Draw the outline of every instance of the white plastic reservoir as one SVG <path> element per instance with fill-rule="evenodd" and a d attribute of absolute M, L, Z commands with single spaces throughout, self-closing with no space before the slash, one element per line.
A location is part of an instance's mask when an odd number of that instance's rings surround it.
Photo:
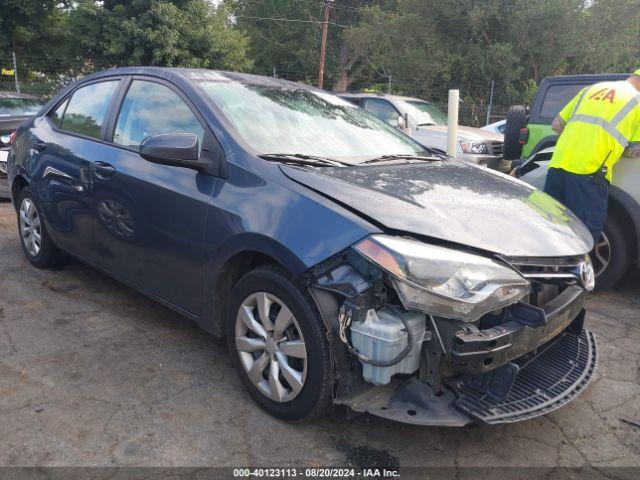
<path fill-rule="evenodd" d="M 414 343 L 412 350 L 403 360 L 393 366 L 385 367 L 378 367 L 362 362 L 364 379 L 374 384 L 381 385 L 389 383 L 392 375 L 399 373 L 410 374 L 418 370 L 420 363 L 420 354 L 426 328 L 426 314 L 415 311 L 407 311 L 388 307 L 384 307 L 376 311 L 372 309 L 368 311 L 364 321 L 351 323 L 351 337 L 352 345 L 365 357 L 378 361 L 388 361 L 400 354 L 406 347 L 408 343 L 408 334 L 402 321 L 402 317 L 411 330 Z"/>

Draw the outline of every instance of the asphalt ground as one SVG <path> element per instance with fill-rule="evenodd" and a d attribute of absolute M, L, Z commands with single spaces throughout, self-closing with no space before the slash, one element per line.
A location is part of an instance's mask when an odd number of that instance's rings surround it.
<path fill-rule="evenodd" d="M 596 475 L 632 478 L 638 470 L 602 470 L 608 467 L 640 467 L 640 280 L 632 274 L 614 291 L 594 294 L 589 301 L 587 324 L 595 333 L 599 349 L 598 374 L 590 386 L 575 402 L 546 416 L 521 423 L 501 426 L 474 425 L 463 428 L 429 428 L 398 424 L 363 414 L 350 418 L 343 408 L 318 421 L 292 424 L 276 420 L 259 409 L 244 390 L 231 365 L 225 345 L 179 315 L 75 260 L 57 271 L 38 270 L 28 263 L 20 249 L 14 212 L 10 204 L 0 202 L 0 466 L 287 466 L 389 466 L 407 469 L 411 467 L 592 467 Z"/>

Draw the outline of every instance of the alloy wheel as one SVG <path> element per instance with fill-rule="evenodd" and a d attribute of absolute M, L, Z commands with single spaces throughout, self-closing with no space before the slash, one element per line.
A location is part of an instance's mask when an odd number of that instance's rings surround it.
<path fill-rule="evenodd" d="M 591 254 L 591 257 L 596 277 L 600 276 L 608 267 L 611 261 L 611 244 L 605 233 L 603 232 L 598 242 L 595 246 Z"/>
<path fill-rule="evenodd" d="M 21 240 L 30 257 L 37 257 L 41 248 L 42 236 L 41 221 L 35 205 L 32 199 L 26 196 L 21 203 L 19 212 Z"/>
<path fill-rule="evenodd" d="M 243 301 L 236 316 L 235 331 L 235 344 L 242 366 L 253 385 L 270 400 L 281 403 L 291 401 L 299 395 L 305 383 L 307 372 L 307 350 L 300 326 L 288 307 L 278 297 L 266 292 L 255 292 Z"/>

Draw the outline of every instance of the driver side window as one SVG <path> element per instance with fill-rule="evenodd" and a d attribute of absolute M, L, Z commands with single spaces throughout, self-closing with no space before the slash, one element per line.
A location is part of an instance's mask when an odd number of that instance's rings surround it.
<path fill-rule="evenodd" d="M 177 93 L 165 86 L 154 82 L 134 80 L 131 84 L 119 112 L 113 139 L 114 143 L 138 150 L 143 140 L 149 136 L 168 133 L 192 133 L 197 135 L 201 147 L 205 131 L 199 121 L 188 106 Z"/>

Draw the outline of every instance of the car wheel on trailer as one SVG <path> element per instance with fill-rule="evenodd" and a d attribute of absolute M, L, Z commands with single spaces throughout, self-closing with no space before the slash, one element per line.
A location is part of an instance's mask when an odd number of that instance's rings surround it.
<path fill-rule="evenodd" d="M 317 308 L 305 288 L 296 284 L 283 269 L 273 266 L 262 266 L 244 275 L 234 287 L 231 297 L 227 322 L 227 339 L 233 363 L 243 383 L 256 402 L 270 414 L 286 420 L 295 420 L 318 417 L 327 413 L 332 405 L 333 377 L 326 331 Z"/>

